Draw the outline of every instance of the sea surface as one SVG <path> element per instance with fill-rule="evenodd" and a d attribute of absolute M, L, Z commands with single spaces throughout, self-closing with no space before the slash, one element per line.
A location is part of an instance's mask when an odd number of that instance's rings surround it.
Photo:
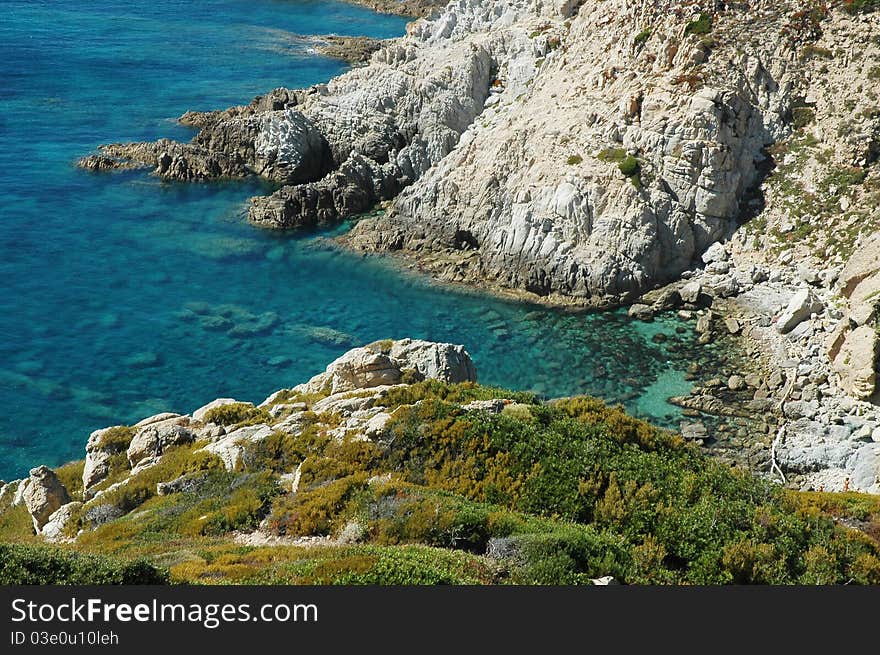
<path fill-rule="evenodd" d="M 407 336 L 466 344 L 484 383 L 531 390 L 548 397 L 586 392 L 626 404 L 631 411 L 669 425 L 679 416 L 666 398 L 690 389 L 683 376 L 692 332 L 669 317 L 648 324 L 631 322 L 624 313 L 576 314 L 550 311 L 437 286 L 376 259 L 364 259 L 327 246 L 327 234 L 279 234 L 255 229 L 242 218 L 247 198 L 266 190 L 258 182 L 169 185 L 143 172 L 96 174 L 75 169 L 73 162 L 102 143 L 167 137 L 187 139 L 192 133 L 174 120 L 188 109 L 208 110 L 248 102 L 253 96 L 279 86 L 300 87 L 324 81 L 346 69 L 344 63 L 314 55 L 297 35 L 330 33 L 390 37 L 402 34 L 406 20 L 331 1 L 234 0 L 122 2 L 118 0 L 0 0 L 0 412 L 0 478 L 20 477 L 38 463 L 55 465 L 81 456 L 89 431 L 112 424 L 131 423 L 159 411 L 188 412 L 220 395 L 259 402 L 272 391 L 304 381 L 350 347 L 382 338 Z"/>

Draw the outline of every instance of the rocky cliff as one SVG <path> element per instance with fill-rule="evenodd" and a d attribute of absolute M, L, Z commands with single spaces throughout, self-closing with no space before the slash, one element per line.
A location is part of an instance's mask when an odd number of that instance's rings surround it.
<path fill-rule="evenodd" d="M 602 307 L 635 300 L 667 282 L 674 287 L 644 301 L 658 309 L 711 310 L 701 319 L 709 340 L 714 313 L 734 319 L 735 331 L 766 365 L 749 402 L 765 403 L 791 431 L 768 425 L 770 466 L 785 464 L 805 476 L 803 485 L 877 490 L 880 454 L 870 436 L 880 424 L 875 408 L 878 342 L 874 262 L 880 260 L 880 213 L 880 13 L 876 2 L 687 2 L 536 0 L 457 0 L 409 25 L 406 35 L 372 54 L 369 64 L 307 90 L 278 89 L 240 108 L 184 115 L 183 121 L 201 129 L 191 143 L 112 144 L 80 162 L 95 170 L 145 164 L 163 178 L 194 180 L 259 174 L 281 185 L 274 194 L 252 199 L 248 217 L 258 226 L 284 228 L 335 224 L 383 203 L 384 213 L 361 221 L 341 241 L 363 252 L 397 252 L 438 278 L 516 294 L 548 302 Z M 786 406 L 792 402 L 818 403 L 806 416 Z"/>

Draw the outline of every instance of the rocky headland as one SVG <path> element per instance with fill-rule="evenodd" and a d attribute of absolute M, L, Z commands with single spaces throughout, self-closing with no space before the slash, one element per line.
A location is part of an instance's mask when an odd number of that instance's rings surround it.
<path fill-rule="evenodd" d="M 655 311 L 681 311 L 695 320 L 707 345 L 722 340 L 743 355 L 705 376 L 695 370 L 696 391 L 678 402 L 694 415 L 686 433 L 787 483 L 814 489 L 880 491 L 880 418 L 876 404 L 880 175 L 880 16 L 875 2 L 597 2 L 514 0 L 492 3 L 457 0 L 408 25 L 407 34 L 374 52 L 366 65 L 306 90 L 277 89 L 240 108 L 187 114 L 180 120 L 200 129 L 192 141 L 108 145 L 79 163 L 94 170 L 146 165 L 163 179 L 196 180 L 259 175 L 280 185 L 273 194 L 252 199 L 247 216 L 257 226 L 279 229 L 333 225 L 381 205 L 385 211 L 359 221 L 340 242 L 365 253 L 393 253 L 439 279 L 559 305 L 605 307 L 632 303 L 633 316 L 648 320 Z"/>

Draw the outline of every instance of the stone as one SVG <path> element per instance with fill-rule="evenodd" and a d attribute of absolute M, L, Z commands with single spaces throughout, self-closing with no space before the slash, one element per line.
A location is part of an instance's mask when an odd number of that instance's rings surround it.
<path fill-rule="evenodd" d="M 760 375 L 754 374 L 749 374 L 744 377 L 745 383 L 749 386 L 753 388 L 760 388 L 762 384 L 762 379 Z"/>
<path fill-rule="evenodd" d="M 872 326 L 861 326 L 846 334 L 832 362 L 832 369 L 836 375 L 841 389 L 850 396 L 859 400 L 865 400 L 871 398 L 876 390 L 876 364 L 878 353 L 878 333 Z"/>
<path fill-rule="evenodd" d="M 201 475 L 194 475 L 187 473 L 169 481 L 156 483 L 156 492 L 158 496 L 163 496 L 178 493 L 194 491 L 205 478 Z"/>
<path fill-rule="evenodd" d="M 680 431 L 683 438 L 690 441 L 695 441 L 704 440 L 708 437 L 708 432 L 705 426 L 702 422 L 693 422 L 689 423 L 682 423 L 680 426 Z"/>
<path fill-rule="evenodd" d="M 188 417 L 177 417 L 147 424 L 136 431 L 126 452 L 130 464 L 133 469 L 143 460 L 148 459 L 157 460 L 168 447 L 194 442 L 195 436 L 188 426 L 189 421 Z"/>
<path fill-rule="evenodd" d="M 232 398 L 218 398 L 192 412 L 192 418 L 196 421 L 202 422 L 209 411 L 215 408 L 231 404 L 234 404 L 240 402 Z"/>
<path fill-rule="evenodd" d="M 273 433 L 273 429 L 264 423 L 258 425 L 242 427 L 227 434 L 201 449 L 218 456 L 223 462 L 225 468 L 230 471 L 236 470 L 242 461 L 244 451 L 248 444 L 258 443 Z"/>
<path fill-rule="evenodd" d="M 683 302 L 691 304 L 698 304 L 702 290 L 702 285 L 697 281 L 692 281 L 687 283 L 679 289 L 679 294 Z"/>
<path fill-rule="evenodd" d="M 629 317 L 637 320 L 646 321 L 651 321 L 654 317 L 654 311 L 651 306 L 643 304 L 634 304 L 629 307 L 628 312 Z"/>
<path fill-rule="evenodd" d="M 785 310 L 781 313 L 776 322 L 776 327 L 777 331 L 783 334 L 790 332 L 797 326 L 813 314 L 821 312 L 823 305 L 813 294 L 809 289 L 801 289 L 792 296 Z"/>
<path fill-rule="evenodd" d="M 734 318 L 726 318 L 724 321 L 725 326 L 729 334 L 734 335 L 739 334 L 742 329 L 739 322 Z"/>
<path fill-rule="evenodd" d="M 86 454 L 82 477 L 84 494 L 85 499 L 90 498 L 91 489 L 107 477 L 109 473 L 109 465 L 113 456 L 127 449 L 128 443 L 115 439 L 109 440 L 105 438 L 114 431 L 126 430 L 126 426 L 115 426 L 101 429 L 91 432 L 86 445 Z"/>
<path fill-rule="evenodd" d="M 446 343 L 439 343 L 420 340 L 403 339 L 393 342 L 390 354 L 395 360 L 402 362 L 402 370 L 415 369 L 424 379 L 434 379 L 449 383 L 477 382 L 477 374 L 472 359 L 463 346 Z"/>
<path fill-rule="evenodd" d="M 729 378 L 727 385 L 730 390 L 734 391 L 738 391 L 743 389 L 747 386 L 744 378 L 738 375 L 734 375 Z"/>
<path fill-rule="evenodd" d="M 427 379 L 435 379 L 450 383 L 476 381 L 476 371 L 469 355 L 462 346 L 408 339 L 390 342 L 386 352 L 377 346 L 356 348 L 349 351 L 330 364 L 325 372 L 314 377 L 307 383 L 294 389 L 306 393 L 329 393 L 333 395 L 345 392 L 398 384 L 407 379 L 412 382 Z"/>
<path fill-rule="evenodd" d="M 706 335 L 711 334 L 714 316 L 711 312 L 707 312 L 707 313 L 699 317 L 696 324 L 695 331 L 701 335 Z"/>
<path fill-rule="evenodd" d="M 797 274 L 799 279 L 807 284 L 814 285 L 818 284 L 821 280 L 820 273 L 814 269 L 808 266 L 803 265 L 798 267 Z"/>
<path fill-rule="evenodd" d="M 838 279 L 838 283 L 841 293 L 847 298 L 853 306 L 868 302 L 875 306 L 880 302 L 880 233 L 874 233 L 855 249 L 846 264 Z"/>
<path fill-rule="evenodd" d="M 709 246 L 709 247 L 701 256 L 702 261 L 706 264 L 710 264 L 718 262 L 726 262 L 729 257 L 725 246 L 721 242 L 716 242 Z"/>
<path fill-rule="evenodd" d="M 24 503 L 32 517 L 35 531 L 39 533 L 52 514 L 71 500 L 66 489 L 53 471 L 45 466 L 40 466 L 30 470 L 27 487 L 23 494 Z"/>
<path fill-rule="evenodd" d="M 51 514 L 41 531 L 42 536 L 49 541 L 61 541 L 64 537 L 64 532 L 69 522 L 76 516 L 83 504 L 80 502 L 70 502 L 63 505 Z"/>

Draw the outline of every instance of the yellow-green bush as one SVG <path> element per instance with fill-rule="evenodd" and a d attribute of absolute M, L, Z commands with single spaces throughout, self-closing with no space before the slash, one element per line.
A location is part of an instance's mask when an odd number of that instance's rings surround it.
<path fill-rule="evenodd" d="M 219 406 L 211 409 L 206 412 L 203 419 L 204 423 L 213 423 L 224 426 L 236 425 L 239 426 L 265 421 L 268 417 L 268 412 L 263 408 L 258 408 L 250 403 L 237 402 Z"/>

